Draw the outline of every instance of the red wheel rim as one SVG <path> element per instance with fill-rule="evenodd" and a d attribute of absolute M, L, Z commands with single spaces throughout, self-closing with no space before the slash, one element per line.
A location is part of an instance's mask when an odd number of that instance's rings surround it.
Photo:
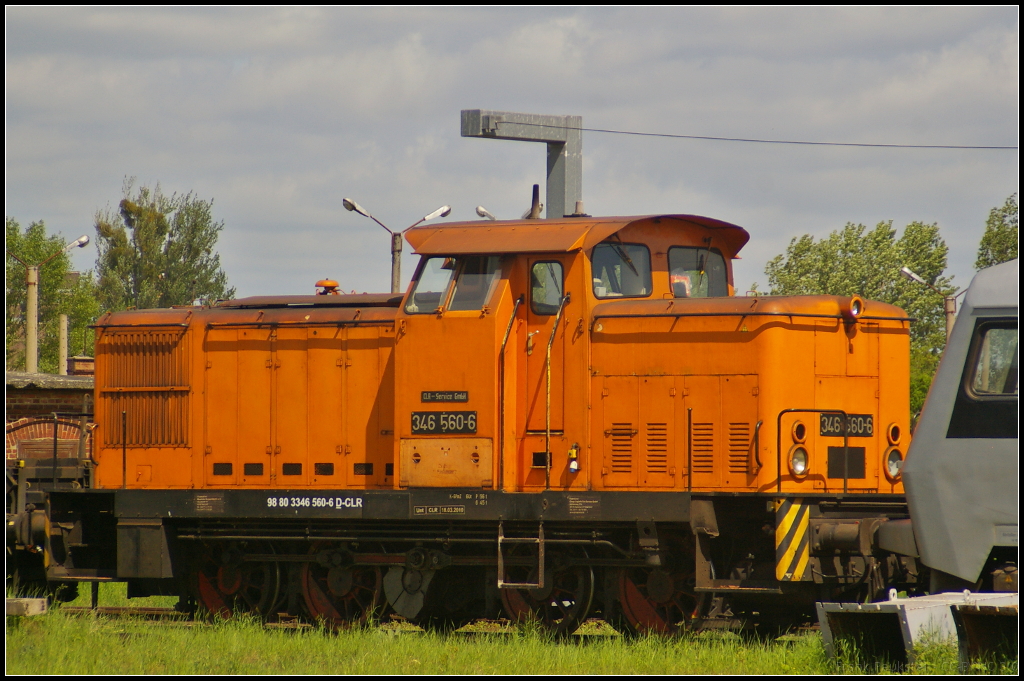
<path fill-rule="evenodd" d="M 280 572 L 276 562 L 241 562 L 224 565 L 215 557 L 226 553 L 218 547 L 208 549 L 201 559 L 193 575 L 193 584 L 198 602 L 212 616 L 222 619 L 230 619 L 234 614 L 247 613 L 262 617 L 269 615 L 276 604 L 280 590 Z M 273 553 L 272 547 L 268 545 L 245 546 L 242 552 L 257 553 Z"/>
<path fill-rule="evenodd" d="M 225 596 L 217 586 L 216 574 L 212 579 L 207 570 L 200 569 L 197 573 L 197 598 L 200 605 L 214 617 L 222 619 L 230 619 L 232 615 L 232 610 Z"/>
<path fill-rule="evenodd" d="M 331 628 L 345 628 L 362 625 L 380 612 L 383 599 L 383 575 L 378 567 L 369 566 L 327 567 L 311 561 L 303 564 L 300 579 L 304 602 L 309 616 Z M 327 548 L 323 543 L 312 546 L 311 553 L 315 554 Z"/>
<path fill-rule="evenodd" d="M 687 630 L 695 617 L 699 616 L 700 600 L 693 591 L 692 575 L 668 572 L 661 569 L 634 568 L 622 570 L 619 576 L 619 598 L 624 616 L 632 627 L 640 633 L 653 633 L 667 635 L 675 635 Z"/>

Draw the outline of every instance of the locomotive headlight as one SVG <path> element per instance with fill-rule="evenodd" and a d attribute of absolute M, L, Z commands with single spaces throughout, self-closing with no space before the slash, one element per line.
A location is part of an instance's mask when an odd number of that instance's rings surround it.
<path fill-rule="evenodd" d="M 790 472 L 796 477 L 801 478 L 807 474 L 809 467 L 809 458 L 808 453 L 805 447 L 799 444 L 794 446 L 790 450 L 788 460 Z"/>
<path fill-rule="evenodd" d="M 895 423 L 891 423 L 888 427 L 886 431 L 887 440 L 890 445 L 898 445 L 900 442 L 902 433 L 899 425 Z"/>
<path fill-rule="evenodd" d="M 865 306 L 863 299 L 859 296 L 853 295 L 841 304 L 841 314 L 848 322 L 856 321 L 859 316 L 864 312 Z"/>
<path fill-rule="evenodd" d="M 796 421 L 793 425 L 791 434 L 794 442 L 800 444 L 805 443 L 807 432 L 807 427 L 800 421 Z"/>
<path fill-rule="evenodd" d="M 884 461 L 884 468 L 885 474 L 891 483 L 895 483 L 900 479 L 902 468 L 904 462 L 902 452 L 896 447 L 891 447 L 886 450 Z"/>

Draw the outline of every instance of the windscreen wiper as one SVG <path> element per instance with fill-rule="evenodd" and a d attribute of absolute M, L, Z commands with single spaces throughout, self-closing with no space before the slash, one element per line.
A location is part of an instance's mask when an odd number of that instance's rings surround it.
<path fill-rule="evenodd" d="M 698 281 L 698 289 L 702 285 L 706 270 L 707 263 L 709 259 L 711 250 L 711 237 L 706 237 L 707 249 L 705 255 L 701 260 L 699 264 L 700 270 L 700 277 Z"/>
<path fill-rule="evenodd" d="M 633 273 L 634 275 L 639 277 L 639 274 L 637 270 L 632 261 L 619 244 L 610 244 L 620 257 L 627 265 Z"/>

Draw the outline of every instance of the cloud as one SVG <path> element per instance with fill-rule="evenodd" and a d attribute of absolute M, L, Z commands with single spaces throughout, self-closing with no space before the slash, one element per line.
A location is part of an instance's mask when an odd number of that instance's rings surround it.
<path fill-rule="evenodd" d="M 612 8 L 357 8 L 19 8 L 6 11 L 7 213 L 26 221 L 42 218 L 52 227 L 77 237 L 99 207 L 117 201 L 124 176 L 215 199 L 215 215 L 226 223 L 220 246 L 225 267 L 242 294 L 306 291 L 314 280 L 327 275 L 386 291 L 389 280 L 386 235 L 374 223 L 341 209 L 341 197 L 351 195 L 389 225 L 403 227 L 444 202 L 454 205 L 452 219 L 472 219 L 479 203 L 503 217 L 518 216 L 528 206 L 530 184 L 545 182 L 542 145 L 459 138 L 459 109 L 480 108 L 583 115 L 587 127 L 704 135 L 891 143 L 1017 144 L 1019 35 L 1016 8 Z M 872 225 L 881 220 L 938 222 L 951 249 L 951 269 L 966 283 L 987 212 L 1018 188 L 1016 153 L 834 149 L 642 138 L 584 133 L 584 199 L 591 214 L 703 213 L 748 226 L 753 236 L 737 269 L 741 291 L 755 279 L 764 283 L 763 264 L 800 233 L 822 236 L 850 221 Z"/>

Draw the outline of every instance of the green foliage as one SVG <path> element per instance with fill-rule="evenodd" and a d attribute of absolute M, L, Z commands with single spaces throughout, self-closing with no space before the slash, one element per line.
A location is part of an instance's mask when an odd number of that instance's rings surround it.
<path fill-rule="evenodd" d="M 768 262 L 766 270 L 772 295 L 822 294 L 847 296 L 854 294 L 899 306 L 917 321 L 911 325 L 911 412 L 919 411 L 924 401 L 945 342 L 945 322 L 943 296 L 953 294 L 952 277 L 942 277 L 947 263 L 948 248 L 940 237 L 937 225 L 914 222 L 906 226 L 899 239 L 891 221 L 883 221 L 870 231 L 863 225 L 849 223 L 842 229 L 817 242 L 809 234 L 793 239 L 784 253 Z M 925 286 L 905 280 L 899 272 L 905 265 L 934 286 L 941 294 Z"/>
<path fill-rule="evenodd" d="M 94 335 L 89 326 L 98 317 L 99 308 L 95 295 L 95 283 L 92 271 L 72 274 L 70 256 L 63 250 L 68 243 L 61 235 L 48 235 L 43 221 L 33 222 L 23 231 L 16 218 L 6 217 L 6 250 L 32 266 L 40 263 L 57 253 L 61 253 L 40 268 L 38 341 L 39 345 L 39 371 L 46 373 L 58 373 L 59 314 L 69 315 L 69 355 L 83 354 L 92 355 Z M 13 257 L 7 256 L 6 264 L 6 370 L 21 371 L 25 370 L 26 305 L 27 301 L 26 268 Z"/>
<path fill-rule="evenodd" d="M 225 223 L 213 221 L 211 201 L 203 201 L 192 194 L 164 196 L 158 184 L 153 190 L 145 186 L 135 189 L 133 178 L 124 183 L 123 198 L 116 211 L 109 207 L 97 213 L 96 223 L 98 258 L 99 296 L 103 309 L 116 310 L 184 305 L 234 297 L 235 289 L 229 287 L 214 246 Z"/>
<path fill-rule="evenodd" d="M 985 232 L 980 243 L 975 265 L 975 269 L 979 270 L 1018 258 L 1018 211 L 1017 194 L 1013 193 L 1006 201 L 1003 206 L 991 209 L 986 224 Z"/>

